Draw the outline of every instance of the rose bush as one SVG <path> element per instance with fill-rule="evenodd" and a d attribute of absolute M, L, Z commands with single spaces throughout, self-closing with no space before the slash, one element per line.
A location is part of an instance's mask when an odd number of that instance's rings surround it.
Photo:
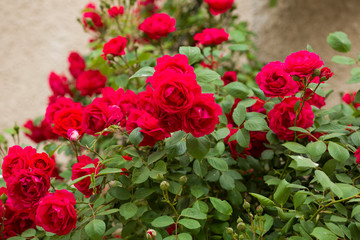
<path fill-rule="evenodd" d="M 357 107 L 360 102 L 359 92 L 344 95 L 345 102 L 331 108 L 324 108 L 325 99 L 329 94 L 322 89 L 334 74 L 311 48 L 290 54 L 283 62 L 258 63 L 253 51 L 252 34 L 243 23 L 237 23 L 232 12 L 234 1 L 165 1 L 161 7 L 153 0 L 140 0 L 123 5 L 112 5 L 105 1 L 87 4 L 83 12 L 82 25 L 91 34 L 90 53 L 87 57 L 72 51 L 68 57 L 69 74 L 50 73 L 49 82 L 52 91 L 44 117 L 26 122 L 25 128 L 17 126 L 5 130 L 15 141 L 11 147 L 4 136 L 0 134 L 0 154 L 3 158 L 0 184 L 0 215 L 1 239 L 92 239 L 155 239 L 159 240 L 252 239 L 357 239 L 360 233 L 359 182 L 360 113 Z M 328 40 L 331 47 L 341 52 L 350 52 L 351 43 L 346 34 L 337 32 L 329 35 Z M 37 149 L 20 145 L 19 135 L 21 129 L 38 145 Z M 335 56 L 333 60 L 339 63 L 357 63 L 351 57 Z M 55 158 L 66 157 L 67 165 L 59 168 L 56 163 Z M 359 81 L 359 71 L 355 68 L 350 82 Z M 237 62 L 240 56 L 244 64 Z"/>

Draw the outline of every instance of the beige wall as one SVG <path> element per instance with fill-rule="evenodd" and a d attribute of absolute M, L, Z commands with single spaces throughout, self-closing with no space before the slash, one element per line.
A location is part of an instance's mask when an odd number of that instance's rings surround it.
<path fill-rule="evenodd" d="M 16 122 L 21 125 L 27 118 L 33 118 L 44 114 L 50 90 L 47 83 L 48 74 L 53 70 L 59 73 L 67 71 L 67 55 L 72 50 L 77 50 L 85 54 L 89 36 L 84 33 L 80 25 L 76 22 L 76 18 L 80 16 L 80 11 L 88 1 L 84 0 L 39 0 L 33 1 L 15 0 L 9 1 L 1 0 L 0 14 L 1 18 L 0 29 L 0 50 L 1 54 L 0 63 L 0 131 Z M 279 0 L 278 6 L 274 8 L 268 8 L 268 0 L 236 0 L 241 18 L 250 22 L 250 26 L 258 36 L 256 42 L 259 48 L 258 54 L 261 60 L 266 62 L 277 60 L 283 61 L 286 56 L 292 52 L 305 49 L 307 43 L 311 44 L 317 53 L 322 57 L 326 64 L 331 66 L 336 75 L 329 83 L 339 91 L 354 89 L 354 85 L 345 85 L 344 82 L 349 78 L 348 69 L 335 65 L 331 65 L 329 60 L 335 53 L 326 43 L 327 34 L 334 31 L 344 31 L 348 33 L 353 44 L 352 53 L 355 57 L 360 49 L 360 16 L 358 12 L 360 8 L 360 0 Z M 339 97 L 332 96 L 332 103 L 339 101 Z"/>

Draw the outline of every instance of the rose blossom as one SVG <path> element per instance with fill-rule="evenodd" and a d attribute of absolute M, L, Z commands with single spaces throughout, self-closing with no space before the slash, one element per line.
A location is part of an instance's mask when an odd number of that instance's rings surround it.
<path fill-rule="evenodd" d="M 320 78 L 323 78 L 327 80 L 331 77 L 332 77 L 334 73 L 330 71 L 332 70 L 331 69 L 327 67 L 323 67 L 321 70 L 320 74 Z"/>
<path fill-rule="evenodd" d="M 74 78 L 76 78 L 83 72 L 84 72 L 86 66 L 85 63 L 84 59 L 76 52 L 71 52 L 68 57 L 69 66 L 69 70 L 71 74 Z"/>
<path fill-rule="evenodd" d="M 75 108 L 82 109 L 82 107 L 81 103 L 74 102 L 72 99 L 64 97 L 60 97 L 53 103 L 49 104 L 46 110 L 45 118 L 48 123 L 52 123 L 53 122 L 55 113 L 63 109 L 71 108 Z"/>
<path fill-rule="evenodd" d="M 323 62 L 317 54 L 305 50 L 293 53 L 286 57 L 284 64 L 284 70 L 290 74 L 291 75 L 295 75 L 301 77 L 312 75 L 314 70 L 320 68 L 320 67 L 325 64 Z"/>
<path fill-rule="evenodd" d="M 26 136 L 36 143 L 40 143 L 42 141 L 46 140 L 57 139 L 59 136 L 53 132 L 51 125 L 45 120 L 47 119 L 43 119 L 40 124 L 40 126 L 35 126 L 33 120 L 28 120 L 23 126 L 31 131 L 31 133 L 25 133 Z"/>
<path fill-rule="evenodd" d="M 107 79 L 106 76 L 102 75 L 100 71 L 96 70 L 88 70 L 84 72 L 78 77 L 78 78 L 76 82 L 76 88 L 80 91 L 82 96 L 91 96 L 95 94 L 101 93 L 102 88 L 106 87 L 106 83 Z"/>
<path fill-rule="evenodd" d="M 98 174 L 100 170 L 103 166 L 99 163 L 99 159 L 97 159 L 97 158 L 93 160 L 89 157 L 85 155 L 83 155 L 78 157 L 78 162 L 73 165 L 72 168 L 72 174 L 71 179 L 73 180 L 86 175 L 94 173 L 94 174 Z M 93 189 L 89 188 L 91 183 L 91 177 L 89 176 L 74 184 L 75 187 L 88 198 L 93 195 Z M 88 168 L 82 168 L 90 164 L 94 164 L 94 167 Z M 96 188 L 99 189 L 100 185 Z"/>
<path fill-rule="evenodd" d="M 71 141 L 75 141 L 79 140 L 80 136 L 79 132 L 76 130 L 72 129 L 68 129 L 67 134 L 68 139 Z"/>
<path fill-rule="evenodd" d="M 70 91 L 67 78 L 63 75 L 57 75 L 56 73 L 52 72 L 51 72 L 49 76 L 49 83 L 50 87 L 53 92 L 55 96 L 63 96 L 67 94 L 70 94 L 71 96 L 71 91 Z"/>
<path fill-rule="evenodd" d="M 52 174 L 52 172 L 55 166 L 55 162 L 53 158 L 52 160 L 47 154 L 43 152 L 44 153 L 35 153 L 34 156 L 33 154 L 29 160 L 29 167 L 32 169 L 38 169 L 42 171 L 49 176 L 53 175 Z"/>
<path fill-rule="evenodd" d="M 204 2 L 208 4 L 210 9 L 210 11 L 213 15 L 217 15 L 223 13 L 224 13 L 231 8 L 234 2 L 234 0 L 204 0 Z"/>
<path fill-rule="evenodd" d="M 356 163 L 359 164 L 360 164 L 360 148 L 356 150 L 354 154 L 354 155 L 356 158 Z"/>
<path fill-rule="evenodd" d="M 103 51 L 104 54 L 103 55 L 106 60 L 106 56 L 110 54 L 114 56 L 118 56 L 125 55 L 125 48 L 127 43 L 127 39 L 121 36 L 119 36 L 110 40 L 106 43 L 104 44 Z"/>
<path fill-rule="evenodd" d="M 294 140 L 294 131 L 287 129 L 291 127 L 295 126 L 296 113 L 294 109 L 295 104 L 301 99 L 294 97 L 284 99 L 281 103 L 275 105 L 273 109 L 269 111 L 268 115 L 269 121 L 269 128 L 276 134 L 277 134 L 280 140 Z M 296 126 L 300 127 L 305 129 L 313 125 L 314 118 L 314 114 L 311 109 L 311 105 L 309 103 L 305 102 L 301 112 L 298 117 Z M 302 138 L 307 136 L 305 135 L 297 134 Z M 299 105 L 299 110 L 301 107 Z"/>
<path fill-rule="evenodd" d="M 225 86 L 230 83 L 232 82 L 236 82 L 237 80 L 237 73 L 234 71 L 228 71 L 224 73 L 223 77 L 221 77 L 221 79 L 224 83 L 224 87 Z"/>
<path fill-rule="evenodd" d="M 191 109 L 184 115 L 183 120 L 183 127 L 185 132 L 190 133 L 196 137 L 200 137 L 209 134 L 213 132 L 217 123 L 219 123 L 219 115 L 223 114 L 221 108 L 215 101 L 215 97 L 211 94 L 201 94 L 195 98 L 194 103 Z"/>
<path fill-rule="evenodd" d="M 292 77 L 286 72 L 283 70 L 284 64 L 278 61 L 274 62 L 271 62 L 264 66 L 261 71 L 257 74 L 256 78 L 256 82 L 267 97 L 279 97 L 290 96 L 298 92 L 299 87 L 296 81 L 294 81 Z"/>
<path fill-rule="evenodd" d="M 139 29 L 147 34 L 147 36 L 151 39 L 158 39 L 166 36 L 170 33 L 175 31 L 176 30 L 175 25 L 176 20 L 168 15 L 164 13 L 153 14 L 152 16 L 145 19 L 144 22 L 139 25 Z"/>
<path fill-rule="evenodd" d="M 87 28 L 93 31 L 95 31 L 103 26 L 103 23 L 100 15 L 97 13 L 93 11 L 87 11 L 89 12 L 84 12 L 83 15 L 82 21 L 83 21 L 85 28 Z M 92 23 L 93 24 L 88 24 L 88 21 Z"/>
<path fill-rule="evenodd" d="M 305 98 L 309 98 L 307 97 L 311 96 L 310 99 L 307 100 L 307 102 L 311 105 L 318 107 L 319 109 L 326 105 L 325 101 L 325 97 L 323 97 L 315 93 L 310 89 L 308 89 L 310 88 L 306 89 Z"/>
<path fill-rule="evenodd" d="M 7 156 L 4 157 L 2 165 L 2 174 L 5 181 L 6 181 L 18 171 L 23 169 L 27 169 L 29 166 L 29 160 L 35 153 L 36 155 L 36 149 L 30 146 L 25 147 L 24 149 L 21 147 L 17 145 L 10 147 Z"/>
<path fill-rule="evenodd" d="M 50 186 L 50 178 L 44 171 L 34 168 L 30 171 L 29 169 L 21 169 L 17 171 L 9 178 L 8 178 L 6 183 L 8 191 L 8 196 L 11 200 L 13 206 L 19 209 L 27 208 L 31 208 L 38 203 L 39 200 L 47 194 Z"/>
<path fill-rule="evenodd" d="M 78 108 L 65 108 L 55 113 L 53 123 L 54 124 L 53 129 L 54 132 L 63 137 L 66 138 L 68 137 L 67 133 L 69 129 L 77 130 L 81 136 L 82 136 L 84 132 L 82 126 L 83 114 L 83 110 Z"/>
<path fill-rule="evenodd" d="M 224 29 L 210 28 L 209 29 L 205 29 L 200 33 L 195 34 L 194 39 L 195 43 L 196 41 L 198 45 L 199 44 L 206 46 L 213 45 L 218 45 L 225 41 L 228 41 L 229 35 L 230 34 L 226 33 Z"/>
<path fill-rule="evenodd" d="M 109 9 L 107 11 L 110 17 L 114 18 L 115 17 L 119 15 L 122 15 L 124 12 L 124 7 L 122 6 L 114 6 Z"/>
<path fill-rule="evenodd" d="M 36 224 L 42 227 L 46 231 L 54 233 L 58 235 L 64 235 L 69 234 L 71 230 L 76 228 L 77 216 L 74 206 L 76 203 L 76 201 L 73 194 L 66 190 L 56 190 L 55 193 L 48 194 L 46 197 L 42 198 L 37 209 L 36 214 Z"/>
<path fill-rule="evenodd" d="M 353 104 L 354 107 L 357 108 L 360 106 L 360 103 L 355 103 L 355 99 L 356 93 L 355 91 L 351 93 L 345 93 L 342 98 L 343 101 L 347 104 L 349 104 L 347 105 Z"/>

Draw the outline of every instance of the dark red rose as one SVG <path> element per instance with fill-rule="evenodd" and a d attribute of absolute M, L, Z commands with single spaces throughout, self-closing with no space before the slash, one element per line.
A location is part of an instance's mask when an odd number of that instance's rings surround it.
<path fill-rule="evenodd" d="M 126 156 L 121 156 L 127 161 L 132 161 L 132 157 L 128 155 L 124 155 Z"/>
<path fill-rule="evenodd" d="M 224 76 L 220 79 L 222 79 L 224 83 L 224 87 L 225 86 L 230 83 L 232 82 L 236 82 L 237 80 L 237 73 L 234 71 L 227 71 L 229 72 L 225 72 Z"/>
<path fill-rule="evenodd" d="M 50 177 L 46 173 L 41 170 L 35 168 L 30 171 L 29 169 L 20 169 L 13 174 L 10 178 L 8 178 L 6 183 L 8 191 L 8 196 L 11 200 L 13 206 L 19 209 L 30 208 L 34 207 L 42 197 L 46 195 L 50 186 Z"/>
<path fill-rule="evenodd" d="M 135 128 L 139 127 L 141 128 L 140 132 L 144 134 L 144 138 L 142 141 L 139 145 L 140 146 L 154 146 L 157 141 L 162 140 L 166 138 L 171 136 L 165 129 L 161 128 L 159 124 L 159 120 L 152 116 L 148 113 L 145 111 L 137 110 L 133 110 L 130 114 L 126 125 L 126 129 L 130 134 Z"/>
<path fill-rule="evenodd" d="M 173 132 L 180 130 L 183 128 L 182 123 L 182 119 L 181 115 L 177 114 L 170 114 L 166 112 L 162 111 L 160 111 L 159 116 L 159 125 L 168 132 L 172 133 Z"/>
<path fill-rule="evenodd" d="M 269 143 L 266 137 L 267 132 L 254 131 L 250 131 L 250 149 L 248 150 L 249 154 L 250 155 L 255 157 L 258 158 L 260 157 L 262 153 L 266 148 L 264 144 L 266 143 L 269 144 Z"/>
<path fill-rule="evenodd" d="M 295 126 L 296 113 L 294 109 L 295 105 L 300 99 L 295 97 L 285 98 L 281 103 L 275 105 L 273 109 L 269 111 L 268 115 L 269 121 L 269 128 L 278 136 L 280 140 L 294 140 L 294 131 L 287 129 L 291 127 Z M 311 109 L 311 105 L 309 103 L 305 102 L 301 112 L 298 117 L 296 126 L 300 127 L 305 129 L 313 125 L 314 118 L 314 114 Z M 306 135 L 298 134 L 298 137 L 302 138 L 306 137 Z M 299 109 L 302 107 L 300 105 Z"/>
<path fill-rule="evenodd" d="M 83 155 L 78 157 L 78 162 L 73 165 L 72 170 L 72 175 L 71 179 L 73 180 L 86 175 L 94 173 L 97 174 L 103 166 L 99 164 L 99 159 L 97 159 L 97 158 L 93 160 L 89 157 L 85 155 Z M 90 176 L 74 184 L 74 185 L 80 192 L 84 194 L 86 198 L 89 198 L 93 193 L 93 189 L 89 188 L 91 183 L 91 178 Z M 94 167 L 82 169 L 87 165 L 90 165 L 88 164 L 94 164 Z M 99 189 L 99 186 L 96 188 Z"/>
<path fill-rule="evenodd" d="M 82 20 L 86 29 L 89 29 L 95 31 L 103 26 L 103 23 L 100 15 L 97 13 L 93 11 L 83 12 L 83 16 Z"/>
<path fill-rule="evenodd" d="M 360 148 L 356 150 L 354 154 L 354 155 L 356 158 L 356 163 L 359 164 L 360 164 Z"/>
<path fill-rule="evenodd" d="M 58 235 L 65 235 L 71 232 L 71 230 L 76 228 L 77 216 L 74 206 L 76 202 L 74 195 L 66 190 L 58 190 L 54 193 L 48 194 L 46 197 L 42 198 L 37 209 L 36 214 L 36 224 L 42 227 L 46 231 L 54 233 Z"/>
<path fill-rule="evenodd" d="M 57 75 L 56 73 L 52 72 L 51 72 L 49 76 L 49 83 L 50 87 L 53 92 L 55 96 L 63 96 L 67 94 L 71 95 L 71 90 L 70 92 L 68 81 L 65 75 Z"/>
<path fill-rule="evenodd" d="M 107 11 L 110 17 L 114 18 L 115 17 L 119 15 L 125 14 L 124 13 L 124 7 L 122 6 L 114 6 L 109 9 Z"/>
<path fill-rule="evenodd" d="M 53 122 L 54 126 L 53 127 L 53 131 L 57 134 L 65 138 L 69 137 L 68 136 L 67 133 L 69 129 L 77 130 L 78 131 L 80 136 L 82 136 L 84 132 L 82 126 L 83 114 L 83 110 L 79 108 L 65 108 L 55 113 Z"/>
<path fill-rule="evenodd" d="M 48 123 L 52 123 L 53 122 L 55 113 L 63 109 L 71 108 L 75 108 L 82 109 L 82 107 L 81 103 L 79 103 L 73 102 L 73 100 L 69 98 L 64 97 L 60 97 L 53 103 L 48 105 L 48 106 L 46 110 L 45 118 Z"/>
<path fill-rule="evenodd" d="M 160 109 L 170 114 L 184 114 L 190 110 L 195 99 L 201 94 L 201 88 L 197 83 L 195 78 L 191 75 L 177 74 L 170 70 L 168 70 L 161 73 L 161 81 L 154 90 L 153 96 L 154 100 Z"/>
<path fill-rule="evenodd" d="M 175 25 L 176 20 L 168 15 L 164 13 L 158 13 L 160 14 L 155 14 L 145 19 L 144 22 L 139 25 L 139 29 L 147 34 L 147 36 L 151 39 L 158 39 L 166 36 L 170 33 L 175 31 L 176 30 Z"/>
<path fill-rule="evenodd" d="M 85 63 L 84 59 L 76 52 L 71 52 L 68 57 L 69 66 L 69 70 L 71 74 L 74 78 L 76 78 L 83 72 L 84 72 L 86 66 Z"/>
<path fill-rule="evenodd" d="M 133 92 L 134 91 L 128 90 L 123 94 L 123 95 L 119 103 L 119 105 L 122 111 L 124 116 L 128 117 L 132 111 L 138 107 L 138 95 Z M 123 127 L 127 126 L 126 125 L 126 121 L 125 117 L 124 117 L 120 124 Z"/>
<path fill-rule="evenodd" d="M 299 86 L 297 82 L 293 80 L 293 79 L 288 73 L 284 71 L 284 64 L 278 61 L 274 62 L 271 62 L 264 66 L 261 71 L 257 74 L 256 78 L 256 82 L 267 97 L 280 97 L 289 96 L 293 95 L 298 92 Z"/>
<path fill-rule="evenodd" d="M 327 67 L 323 67 L 321 70 L 320 74 L 320 78 L 324 77 L 327 81 L 330 77 L 332 77 L 334 73 L 330 71 L 332 70 L 331 69 Z"/>
<path fill-rule="evenodd" d="M 360 103 L 355 103 L 355 99 L 356 93 L 355 91 L 351 93 L 345 93 L 342 98 L 343 101 L 347 104 L 349 104 L 347 105 L 353 104 L 354 107 L 357 108 L 360 106 Z"/>
<path fill-rule="evenodd" d="M 206 46 L 211 45 L 218 45 L 225 41 L 228 41 L 229 35 L 230 34 L 226 33 L 224 29 L 210 28 L 209 29 L 205 29 L 200 33 L 195 34 L 194 39 L 195 43 L 196 41 L 198 45 L 199 44 Z"/>
<path fill-rule="evenodd" d="M 106 56 L 110 54 L 114 56 L 118 56 L 125 55 L 125 48 L 127 43 L 127 39 L 121 36 L 119 36 L 110 40 L 106 43 L 104 44 L 103 51 L 104 54 L 103 55 L 106 60 Z"/>
<path fill-rule="evenodd" d="M 231 8 L 234 2 L 234 0 L 204 0 L 204 2 L 208 4 L 210 9 L 210 11 L 213 15 L 217 15 L 223 13 L 224 13 Z"/>
<path fill-rule="evenodd" d="M 36 169 L 34 168 L 41 170 L 49 176 L 53 175 L 52 174 L 52 172 L 55 166 L 55 162 L 53 158 L 52 160 L 47 154 L 43 152 L 44 153 L 37 153 L 31 156 L 31 157 L 29 160 L 29 167 L 32 169 Z"/>
<path fill-rule="evenodd" d="M 310 88 L 306 89 L 305 97 L 306 99 L 309 98 L 307 101 L 309 104 L 318 107 L 319 109 L 326 105 L 325 101 L 325 97 L 323 97 L 313 92 Z"/>
<path fill-rule="evenodd" d="M 243 151 L 239 152 L 237 149 L 237 141 L 235 140 L 229 141 L 230 137 L 237 133 L 237 132 L 239 129 L 231 127 L 233 126 L 229 124 L 228 127 L 230 131 L 229 135 L 228 136 L 224 138 L 224 143 L 229 145 L 231 155 L 234 160 L 235 160 L 239 157 L 241 157 L 245 158 L 247 154 L 248 156 L 249 154 L 249 150 L 251 147 L 251 143 L 250 143 L 248 148 L 243 149 Z M 241 149 L 240 147 L 239 149 Z"/>
<path fill-rule="evenodd" d="M 36 149 L 32 147 L 28 146 L 23 149 L 23 148 L 17 145 L 10 147 L 7 156 L 4 157 L 2 165 L 2 174 L 5 181 L 6 181 L 17 172 L 23 169 L 27 169 L 29 166 L 29 160 L 35 153 L 36 155 Z"/>
<path fill-rule="evenodd" d="M 91 96 L 95 94 L 101 93 L 101 90 L 105 87 L 107 79 L 106 76 L 102 75 L 100 71 L 96 70 L 89 70 L 84 72 L 78 77 L 78 78 L 76 82 L 76 88 L 80 91 L 82 96 Z"/>
<path fill-rule="evenodd" d="M 115 91 L 112 87 L 107 87 L 102 89 L 102 96 L 103 94 L 102 100 L 109 105 L 116 105 L 120 106 L 120 102 L 123 97 L 124 93 L 124 90 L 121 88 Z"/>
<path fill-rule="evenodd" d="M 215 126 L 219 121 L 219 115 L 223 114 L 221 108 L 215 101 L 215 97 L 211 94 L 201 94 L 195 98 L 194 103 L 191 109 L 184 115 L 183 120 L 183 130 L 188 133 L 190 132 L 194 137 L 200 137 L 211 133 L 215 130 Z"/>
<path fill-rule="evenodd" d="M 290 54 L 285 60 L 284 65 L 284 70 L 291 75 L 295 75 L 300 77 L 312 75 L 314 70 L 320 68 L 320 67 L 325 64 L 323 62 L 317 54 L 304 50 L 305 51 L 301 51 Z"/>
<path fill-rule="evenodd" d="M 40 126 L 35 126 L 33 121 L 32 120 L 28 120 L 23 126 L 31 131 L 31 133 L 25 133 L 26 136 L 36 143 L 40 143 L 42 141 L 56 139 L 58 139 L 59 136 L 53 132 L 51 125 L 45 120 L 47 119 L 43 119 L 40 124 Z"/>
<path fill-rule="evenodd" d="M 151 85 L 147 85 L 146 90 L 147 91 L 139 92 L 138 95 L 138 105 L 140 110 L 144 110 L 151 114 L 155 116 L 158 115 L 158 110 L 153 98 L 153 91 L 152 87 L 149 86 Z"/>

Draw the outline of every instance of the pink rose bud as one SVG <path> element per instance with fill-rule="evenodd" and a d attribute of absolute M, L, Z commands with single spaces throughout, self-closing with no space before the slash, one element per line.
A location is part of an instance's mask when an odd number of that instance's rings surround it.
<path fill-rule="evenodd" d="M 76 141 L 78 140 L 80 135 L 78 131 L 73 129 L 69 129 L 67 132 L 67 134 L 68 138 L 72 141 Z"/>
<path fill-rule="evenodd" d="M 146 235 L 147 239 L 151 240 L 154 239 L 155 239 L 156 235 L 156 231 L 152 229 L 148 229 Z"/>

